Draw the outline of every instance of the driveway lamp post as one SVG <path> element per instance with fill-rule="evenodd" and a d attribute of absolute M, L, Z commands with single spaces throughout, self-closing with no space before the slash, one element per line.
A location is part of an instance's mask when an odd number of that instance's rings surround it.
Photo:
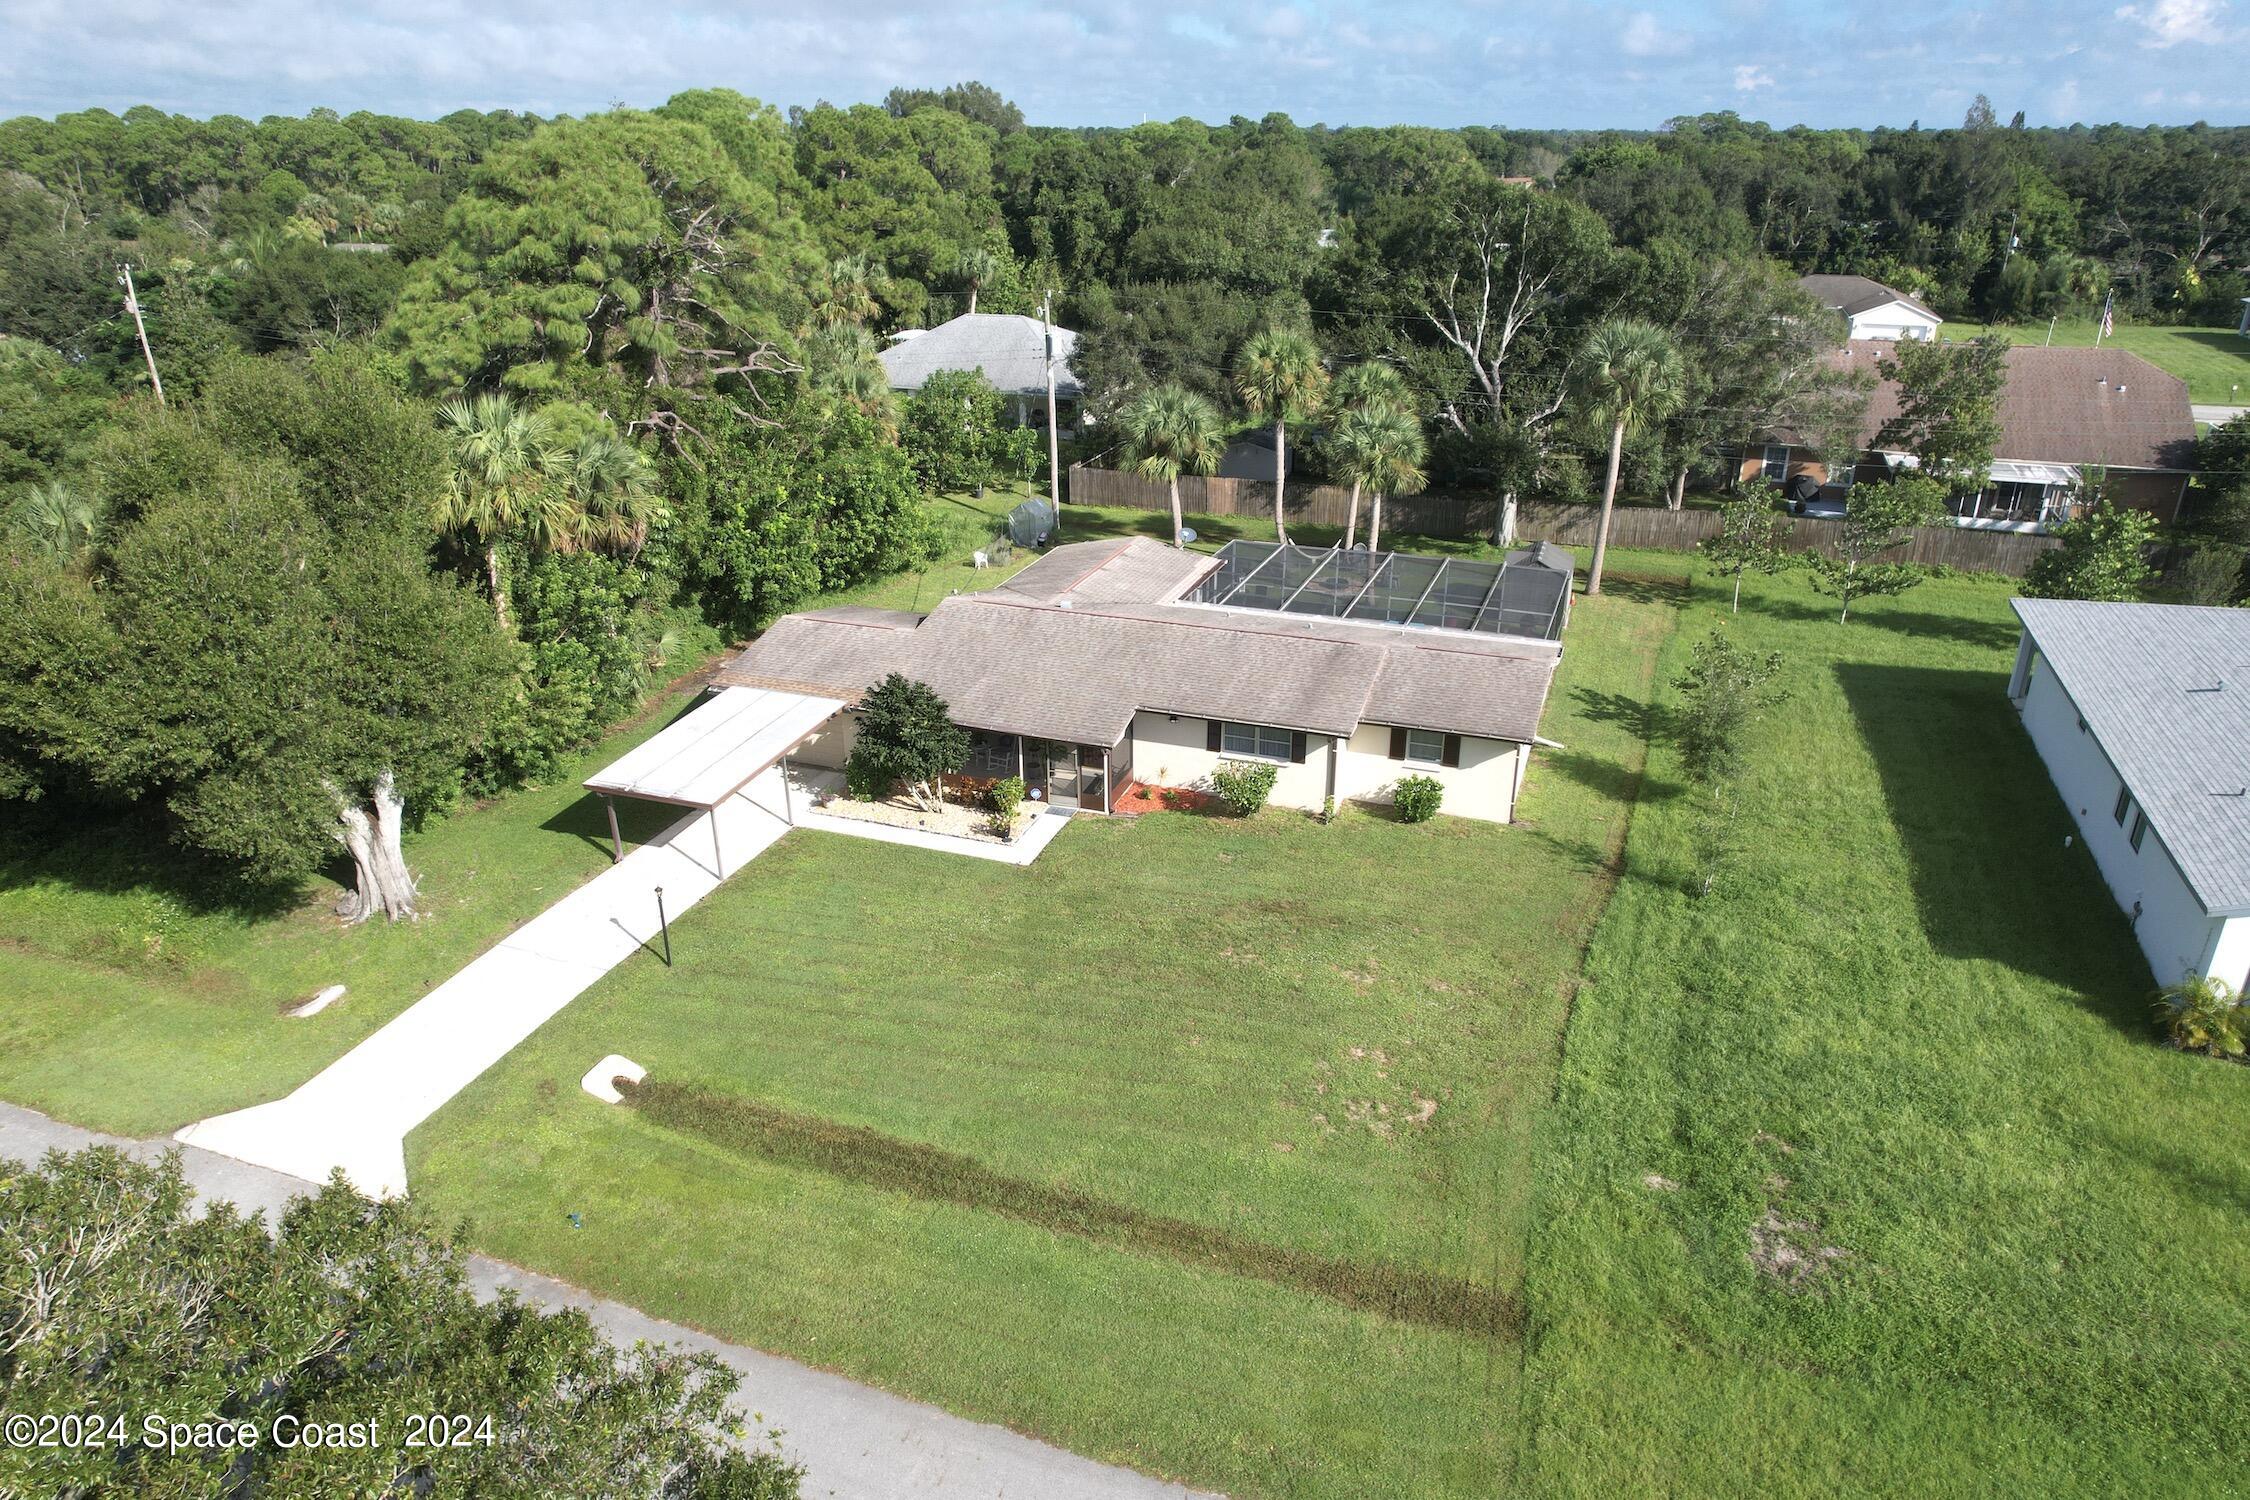
<path fill-rule="evenodd" d="M 654 890 L 659 915 L 664 961 L 668 968 L 672 966 L 672 958 L 669 937 L 668 921 L 665 911 L 662 887 L 657 885 Z"/>

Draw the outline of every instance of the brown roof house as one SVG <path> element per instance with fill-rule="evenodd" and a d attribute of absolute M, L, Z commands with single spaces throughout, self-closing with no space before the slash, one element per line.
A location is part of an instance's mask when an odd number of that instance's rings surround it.
<path fill-rule="evenodd" d="M 2039 532 L 2074 515 L 2089 497 L 2088 470 L 2102 470 L 2101 495 L 2114 503 L 2150 511 L 2164 521 L 2176 520 L 2190 474 L 2195 431 L 2185 383 L 2137 356 L 2119 350 L 2018 345 L 2007 350 L 2006 379 L 1997 405 L 2000 430 L 1987 486 L 1954 502 L 1960 525 Z M 1737 457 L 1736 480 L 1771 479 L 1807 509 L 1838 505 L 1853 483 L 1913 465 L 1912 456 L 1882 445 L 1881 430 L 1899 411 L 1896 386 L 1878 379 L 1860 425 L 1858 461 L 1853 469 L 1833 473 L 1821 454 L 1790 432 L 1758 433 Z M 1840 366 L 1874 372 L 1889 343 L 1855 338 L 1834 356 Z"/>
<path fill-rule="evenodd" d="M 1446 812 L 1510 821 L 1560 651 L 1572 572 L 1571 555 L 1551 547 L 1518 553 L 1499 563 L 1235 540 L 1211 556 L 1133 538 L 1062 545 L 990 592 L 951 596 L 926 615 L 851 606 L 785 616 L 717 674 L 716 686 L 810 695 L 847 705 L 817 737 L 792 752 L 800 765 L 840 768 L 853 742 L 852 704 L 891 671 L 931 685 L 972 738 L 971 775 L 1022 776 L 1031 791 L 1056 807 L 1108 811 L 1133 783 L 1194 787 L 1224 761 L 1266 761 L 1276 766 L 1275 804 L 1317 810 L 1332 800 L 1382 800 L 1402 774 L 1426 774 L 1444 783 Z"/>

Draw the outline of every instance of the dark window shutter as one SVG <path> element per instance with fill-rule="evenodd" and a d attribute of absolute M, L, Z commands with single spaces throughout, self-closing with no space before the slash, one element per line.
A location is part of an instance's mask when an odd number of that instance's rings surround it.
<path fill-rule="evenodd" d="M 1290 759 L 1295 763 L 1305 763 L 1308 755 L 1308 736 L 1306 732 L 1292 731 Z"/>
<path fill-rule="evenodd" d="M 1446 767 L 1458 767 L 1460 763 L 1461 735 L 1449 733 L 1444 736 L 1441 764 Z"/>
<path fill-rule="evenodd" d="M 1207 749 L 1213 752 L 1221 752 L 1223 726 L 1221 721 L 1211 720 L 1207 722 Z"/>
<path fill-rule="evenodd" d="M 1393 726 L 1390 732 L 1389 758 L 1396 760 L 1404 760 L 1406 756 L 1406 731 L 1403 727 Z"/>

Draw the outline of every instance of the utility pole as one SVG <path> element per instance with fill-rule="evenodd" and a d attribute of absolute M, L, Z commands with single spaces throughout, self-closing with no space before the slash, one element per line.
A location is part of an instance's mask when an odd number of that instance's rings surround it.
<path fill-rule="evenodd" d="M 120 281 L 126 290 L 126 306 L 132 315 L 157 402 L 161 406 L 166 404 L 161 381 L 146 332 L 129 264 L 120 266 Z"/>
<path fill-rule="evenodd" d="M 1050 475 L 1050 498 L 1055 534 L 1059 541 L 1061 526 L 1059 460 L 1059 440 L 1054 372 L 1055 358 L 1053 332 L 1051 324 L 1051 291 L 1043 291 L 1041 314 L 1045 360 L 1046 401 Z"/>

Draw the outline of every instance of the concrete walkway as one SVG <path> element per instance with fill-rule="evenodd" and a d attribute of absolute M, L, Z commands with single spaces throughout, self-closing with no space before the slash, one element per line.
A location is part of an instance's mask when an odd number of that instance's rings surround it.
<path fill-rule="evenodd" d="M 339 1167 L 360 1190 L 378 1197 L 402 1196 L 408 1191 L 402 1144 L 406 1135 L 617 964 L 639 951 L 659 951 L 658 887 L 669 917 L 682 914 L 787 832 L 778 773 L 770 773 L 711 813 L 693 812 L 526 923 L 291 1094 L 278 1101 L 192 1123 L 177 1133 L 178 1141 L 318 1183 Z"/>
<path fill-rule="evenodd" d="M 2239 417 L 2250 408 L 2241 405 L 2193 404 L 2191 408 L 2192 420 L 2212 426 L 2225 424 Z"/>
<path fill-rule="evenodd" d="M 1066 1452 L 994 1425 L 980 1423 L 663 1321 L 544 1276 L 474 1255 L 466 1268 L 479 1297 L 489 1300 L 505 1289 L 542 1308 L 580 1307 L 611 1340 L 627 1345 L 644 1340 L 711 1352 L 743 1377 L 733 1404 L 753 1433 L 779 1426 L 785 1453 L 808 1469 L 804 1494 L 838 1500 L 878 1500 L 1052 1497 L 1056 1500 L 1190 1500 L 1198 1492 Z M 186 1177 L 202 1197 L 276 1215 L 289 1199 L 311 1190 L 304 1181 L 192 1147 L 180 1148 Z M 0 1157 L 34 1162 L 47 1152 L 105 1143 L 147 1160 L 161 1155 L 166 1142 L 126 1140 L 81 1129 L 15 1106 L 0 1103 Z"/>

